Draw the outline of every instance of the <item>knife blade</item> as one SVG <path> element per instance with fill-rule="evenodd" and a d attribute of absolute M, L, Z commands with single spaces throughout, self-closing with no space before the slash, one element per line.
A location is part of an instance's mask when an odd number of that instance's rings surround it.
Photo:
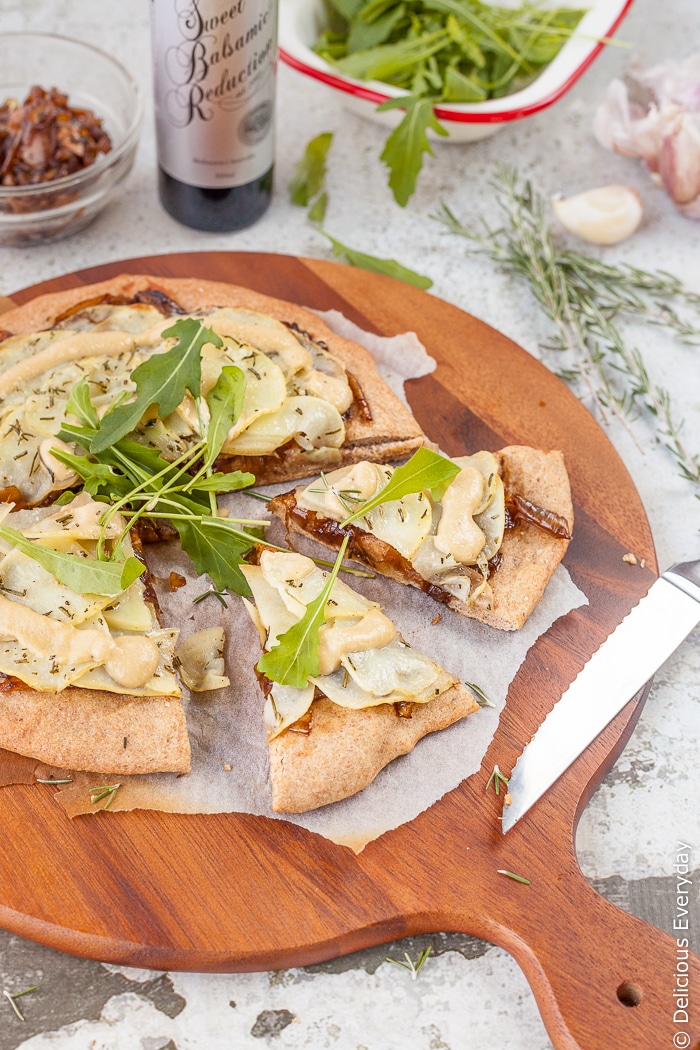
<path fill-rule="evenodd" d="M 700 621 L 700 561 L 676 564 L 657 579 L 647 593 L 596 651 L 544 720 L 518 759 L 508 784 L 509 806 L 504 806 L 502 828 L 504 835 L 549 788 L 622 709 L 680 644 Z"/>

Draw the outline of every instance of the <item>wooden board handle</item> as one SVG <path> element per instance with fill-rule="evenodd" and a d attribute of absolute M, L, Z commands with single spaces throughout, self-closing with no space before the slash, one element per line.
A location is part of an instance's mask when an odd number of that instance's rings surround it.
<path fill-rule="evenodd" d="M 679 930 L 676 939 L 612 905 L 593 890 L 579 872 L 566 878 L 564 892 L 558 884 L 545 891 L 545 901 L 538 902 L 536 913 L 549 916 L 547 921 L 529 929 L 525 913 L 521 929 L 505 931 L 498 941 L 517 959 L 530 983 L 555 1050 L 674 1050 L 700 1050 L 700 962 L 687 947 L 688 931 Z M 529 907 L 523 894 L 523 910 Z"/>

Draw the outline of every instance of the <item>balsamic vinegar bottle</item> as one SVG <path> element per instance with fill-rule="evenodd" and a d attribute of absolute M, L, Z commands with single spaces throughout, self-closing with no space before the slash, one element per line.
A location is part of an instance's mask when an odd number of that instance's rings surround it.
<path fill-rule="evenodd" d="M 199 230 L 222 232 L 244 228 L 259 219 L 269 206 L 272 191 L 277 18 L 277 0 L 152 0 L 156 125 L 160 199 L 166 211 L 182 224 Z"/>

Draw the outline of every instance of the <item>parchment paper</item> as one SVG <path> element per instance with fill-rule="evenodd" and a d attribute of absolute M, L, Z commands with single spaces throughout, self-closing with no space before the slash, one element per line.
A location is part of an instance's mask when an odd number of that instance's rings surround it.
<path fill-rule="evenodd" d="M 303 815 L 276 815 L 271 811 L 262 712 L 262 697 L 253 669 L 260 652 L 259 637 L 237 596 L 230 595 L 226 609 L 213 596 L 193 606 L 192 599 L 203 592 L 209 582 L 191 576 L 191 564 L 175 543 L 149 548 L 148 559 L 152 574 L 165 580 L 173 569 L 188 577 L 188 584 L 173 594 L 162 584 L 158 589 L 165 624 L 180 627 L 182 639 L 202 627 L 223 624 L 227 638 L 227 668 L 232 688 L 193 697 L 185 702 L 193 752 L 192 772 L 180 778 L 167 774 L 123 778 L 110 809 L 148 808 L 174 812 L 245 812 L 293 822 L 357 851 L 382 833 L 412 819 L 478 769 L 496 729 L 509 686 L 532 644 L 557 618 L 588 601 L 560 565 L 536 610 L 519 632 L 501 632 L 464 618 L 427 598 L 423 593 L 378 577 L 372 580 L 346 576 L 347 583 L 380 603 L 408 642 L 431 656 L 464 681 L 478 683 L 495 706 L 482 709 L 451 727 L 422 739 L 412 753 L 390 763 L 367 789 L 354 797 Z M 386 380 L 403 396 L 403 379 L 432 372 L 436 364 L 412 333 L 387 340 L 364 332 L 333 311 L 323 317 L 336 331 L 366 345 L 373 353 Z M 60 790 L 58 798 L 71 814 L 88 811 L 86 787 L 95 783 L 94 775 L 75 775 L 73 784 Z M 235 494 L 225 500 L 232 516 L 265 518 L 263 505 L 248 496 Z M 275 521 L 266 534 L 271 542 L 284 546 L 283 528 Z M 305 553 L 321 554 L 317 545 L 297 538 Z M 266 489 L 271 493 L 287 489 L 287 484 Z"/>

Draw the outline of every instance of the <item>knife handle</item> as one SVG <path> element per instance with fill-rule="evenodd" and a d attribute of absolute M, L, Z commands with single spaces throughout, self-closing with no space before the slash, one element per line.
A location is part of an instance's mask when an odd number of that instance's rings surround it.
<path fill-rule="evenodd" d="M 662 574 L 662 578 L 680 588 L 700 603 L 700 561 L 692 561 L 674 564 L 671 568 Z"/>
<path fill-rule="evenodd" d="M 531 986 L 555 1050 L 661 1050 L 676 1047 L 698 1050 L 700 1039 L 700 961 L 688 950 L 688 930 L 679 930 L 674 938 L 616 907 L 598 894 L 576 868 L 560 875 L 547 886 L 539 887 L 537 903 L 523 902 L 523 911 L 516 922 L 489 934 L 518 960 Z M 683 1006 L 683 995 L 691 1000 Z M 535 883 L 526 889 L 531 895 Z"/>

